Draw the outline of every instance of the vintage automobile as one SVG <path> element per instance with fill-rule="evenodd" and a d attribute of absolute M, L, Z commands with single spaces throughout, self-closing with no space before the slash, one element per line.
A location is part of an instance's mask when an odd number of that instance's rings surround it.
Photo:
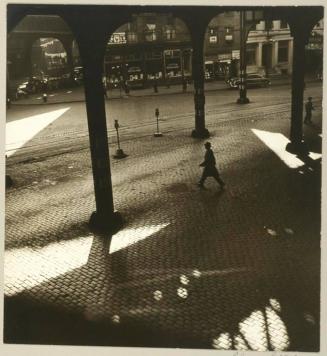
<path fill-rule="evenodd" d="M 247 81 L 247 88 L 256 87 L 266 87 L 270 85 L 271 83 L 269 79 L 261 75 L 257 74 L 249 74 L 248 73 L 246 83 Z M 232 77 L 226 81 L 229 86 L 234 89 L 239 88 L 240 82 L 240 78 L 238 77 Z"/>

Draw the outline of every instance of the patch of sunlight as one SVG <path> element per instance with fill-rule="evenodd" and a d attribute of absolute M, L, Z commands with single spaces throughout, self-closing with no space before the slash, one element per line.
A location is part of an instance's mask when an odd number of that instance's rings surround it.
<path fill-rule="evenodd" d="M 274 133 L 262 130 L 252 129 L 252 132 L 264 143 L 289 167 L 294 169 L 303 166 L 305 163 L 293 154 L 286 151 L 286 145 L 290 142 L 283 134 L 279 133 Z"/>
<path fill-rule="evenodd" d="M 147 238 L 152 235 L 169 225 L 169 223 L 165 223 L 167 224 L 150 225 L 137 228 L 124 229 L 120 231 L 116 234 L 112 236 L 111 245 L 110 243 L 109 253 L 113 253 L 127 247 Z"/>
<path fill-rule="evenodd" d="M 308 155 L 311 159 L 316 160 L 321 158 L 322 156 L 322 154 L 313 152 L 309 152 L 309 155 Z"/>
<path fill-rule="evenodd" d="M 271 306 L 266 306 L 264 311 L 258 310 L 251 313 L 251 315 L 239 323 L 239 329 L 244 338 L 239 335 L 234 338 L 235 346 L 237 350 L 249 349 L 256 351 L 268 351 L 268 346 L 275 351 L 284 351 L 289 348 L 290 342 L 286 326 L 280 316 L 277 314 L 281 309 L 280 303 L 272 297 L 269 301 Z"/>
<path fill-rule="evenodd" d="M 9 250 L 4 252 L 4 291 L 5 295 L 10 296 L 32 288 L 44 282 L 80 267 L 87 263 L 92 243 L 93 237 L 91 234 L 90 236 L 82 237 L 72 240 L 64 241 L 53 243 L 41 248 L 36 248 L 26 247 Z"/>
<path fill-rule="evenodd" d="M 113 323 L 117 323 L 115 324 L 120 323 L 120 316 L 118 315 L 113 315 L 112 318 Z"/>
<path fill-rule="evenodd" d="M 240 334 L 234 336 L 234 341 L 235 349 L 238 350 L 248 350 L 248 348 L 244 340 L 241 336 Z"/>
<path fill-rule="evenodd" d="M 232 348 L 232 340 L 230 335 L 227 331 L 226 333 L 221 333 L 218 338 L 213 339 L 212 345 L 215 349 L 224 350 L 228 350 Z"/>
<path fill-rule="evenodd" d="M 239 323 L 239 328 L 244 337 L 251 348 L 251 350 L 258 351 L 266 351 L 268 348 L 268 344 L 266 336 L 266 332 L 265 319 L 262 311 L 256 310 L 251 313 L 251 315 Z"/>
<path fill-rule="evenodd" d="M 27 117 L 22 119 L 13 121 L 6 123 L 6 155 L 10 156 L 16 152 L 16 151 L 27 143 L 30 140 L 41 131 L 65 113 L 65 112 L 71 108 L 67 107 L 69 108 L 65 108 Z"/>
<path fill-rule="evenodd" d="M 162 299 L 162 292 L 158 290 L 153 293 L 154 299 L 158 301 Z"/>
<path fill-rule="evenodd" d="M 289 338 L 286 327 L 284 323 L 278 314 L 272 308 L 267 306 L 265 309 L 266 313 L 267 321 L 267 326 L 270 344 L 273 350 L 282 351 L 287 350 L 290 344 Z"/>
<path fill-rule="evenodd" d="M 304 166 L 305 163 L 295 155 L 286 151 L 286 145 L 290 142 L 283 134 L 279 133 L 274 133 L 255 129 L 251 129 L 253 133 L 273 151 L 281 160 L 291 168 L 298 168 Z M 319 153 L 309 152 L 308 156 L 314 160 L 320 159 L 323 156 Z"/>
<path fill-rule="evenodd" d="M 184 284 L 185 285 L 189 284 L 189 278 L 185 275 L 181 275 L 180 278 L 180 283 Z"/>
<path fill-rule="evenodd" d="M 177 295 L 183 299 L 186 299 L 188 296 L 188 292 L 186 288 L 181 287 L 177 289 Z"/>
<path fill-rule="evenodd" d="M 277 302 L 279 301 L 273 298 L 270 298 L 269 300 L 270 304 L 274 310 L 280 312 L 281 310 L 281 306 L 279 302 Z"/>
<path fill-rule="evenodd" d="M 197 269 L 195 269 L 195 271 L 194 269 L 192 273 L 195 278 L 199 278 L 201 276 L 201 272 Z"/>

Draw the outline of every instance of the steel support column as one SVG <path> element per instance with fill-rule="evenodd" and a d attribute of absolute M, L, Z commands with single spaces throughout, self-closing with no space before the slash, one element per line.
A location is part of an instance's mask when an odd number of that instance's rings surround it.
<path fill-rule="evenodd" d="M 72 49 L 73 43 L 73 37 L 69 38 L 59 38 L 66 52 L 67 56 L 67 65 L 69 72 L 71 76 L 70 77 L 71 81 L 73 81 L 74 72 L 73 57 L 73 53 Z"/>
<path fill-rule="evenodd" d="M 195 115 L 195 128 L 192 132 L 192 137 L 201 138 L 206 138 L 210 136 L 209 131 L 205 127 L 205 106 L 204 83 L 204 55 L 203 51 L 204 47 L 204 38 L 206 29 L 203 25 L 203 28 L 197 28 L 192 34 L 192 42 L 193 46 L 192 59 L 192 72 L 194 84 L 194 93 Z"/>
<path fill-rule="evenodd" d="M 304 28 L 300 25 L 291 27 L 292 34 L 294 38 L 293 43 L 293 58 L 292 81 L 292 92 L 291 115 L 290 142 L 286 148 L 289 152 L 298 153 L 303 153 L 307 151 L 306 146 L 303 141 L 303 97 L 304 87 L 305 65 L 305 46 L 307 43 L 309 38 L 310 30 Z"/>
<path fill-rule="evenodd" d="M 248 98 L 247 97 L 246 74 L 246 43 L 248 31 L 246 25 L 246 13 L 244 10 L 240 11 L 240 83 L 239 98 L 237 99 L 237 103 L 241 104 L 245 104 L 250 102 Z"/>
<path fill-rule="evenodd" d="M 109 232 L 117 230 L 122 225 L 122 219 L 119 213 L 114 211 L 112 184 L 108 144 L 106 118 L 102 79 L 103 61 L 103 56 L 98 54 L 100 50 L 89 42 L 86 51 L 82 50 L 81 53 L 84 71 L 84 80 L 86 104 L 89 133 L 91 155 L 96 205 L 96 210 L 92 215 L 90 221 L 90 226 L 95 230 Z"/>

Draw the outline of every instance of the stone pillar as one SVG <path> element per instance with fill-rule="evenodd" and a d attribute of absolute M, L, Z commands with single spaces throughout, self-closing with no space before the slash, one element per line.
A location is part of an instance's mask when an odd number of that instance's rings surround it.
<path fill-rule="evenodd" d="M 292 34 L 294 39 L 293 46 L 293 61 L 292 84 L 292 94 L 291 115 L 290 142 L 286 148 L 289 152 L 296 153 L 303 153 L 307 151 L 307 149 L 303 141 L 303 95 L 304 87 L 305 65 L 305 45 L 307 44 L 310 32 L 309 30 L 305 30 L 300 24 L 298 26 L 291 28 Z"/>
<path fill-rule="evenodd" d="M 273 70 L 274 68 L 278 63 L 278 41 L 274 41 L 272 44 L 272 61 L 271 66 Z"/>
<path fill-rule="evenodd" d="M 256 55 L 256 63 L 257 67 L 262 67 L 262 42 L 258 42 L 257 50 Z"/>
<path fill-rule="evenodd" d="M 205 76 L 204 71 L 204 40 L 206 28 L 198 26 L 194 32 L 193 30 L 192 37 L 193 50 L 192 53 L 192 73 L 194 84 L 194 93 L 195 115 L 195 128 L 192 132 L 192 137 L 201 138 L 206 138 L 210 136 L 209 131 L 205 127 L 205 105 L 204 84 L 204 80 Z"/>
<path fill-rule="evenodd" d="M 89 41 L 83 40 L 83 46 L 80 50 L 84 73 L 84 81 L 86 105 L 90 144 L 96 206 L 96 210 L 92 215 L 90 221 L 91 228 L 97 231 L 111 232 L 116 230 L 121 226 L 122 220 L 120 214 L 114 210 L 112 184 L 107 133 L 105 106 L 102 78 L 104 51 L 102 47 Z"/>

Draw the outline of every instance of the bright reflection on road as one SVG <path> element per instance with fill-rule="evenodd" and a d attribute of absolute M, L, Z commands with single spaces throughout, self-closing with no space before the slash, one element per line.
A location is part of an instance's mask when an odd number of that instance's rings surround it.
<path fill-rule="evenodd" d="M 67 107 L 69 108 L 65 108 L 41 114 L 35 115 L 25 118 L 18 120 L 13 121 L 6 123 L 6 155 L 10 156 L 23 146 L 37 134 L 46 127 L 65 113 L 65 112 L 71 108 Z"/>
<path fill-rule="evenodd" d="M 134 244 L 150 236 L 164 228 L 170 224 L 166 223 L 167 224 L 151 225 L 145 226 L 137 228 L 124 229 L 118 232 L 117 234 L 113 235 L 109 250 L 109 253 L 113 253 Z"/>
<path fill-rule="evenodd" d="M 42 248 L 33 248 L 27 247 L 14 249 L 6 251 L 4 255 L 4 293 L 9 296 L 14 295 L 28 289 L 30 289 L 52 278 L 59 276 L 72 270 L 80 267 L 87 263 L 93 238 L 93 236 L 85 236 L 77 239 L 52 243 Z"/>
<path fill-rule="evenodd" d="M 286 145 L 290 142 L 284 135 L 280 133 L 276 133 L 265 131 L 254 129 L 251 131 L 263 142 L 290 168 L 298 168 L 304 165 L 305 163 L 295 155 L 286 151 Z M 310 158 L 315 160 L 321 158 L 322 156 L 321 154 L 310 152 L 309 155 Z"/>

